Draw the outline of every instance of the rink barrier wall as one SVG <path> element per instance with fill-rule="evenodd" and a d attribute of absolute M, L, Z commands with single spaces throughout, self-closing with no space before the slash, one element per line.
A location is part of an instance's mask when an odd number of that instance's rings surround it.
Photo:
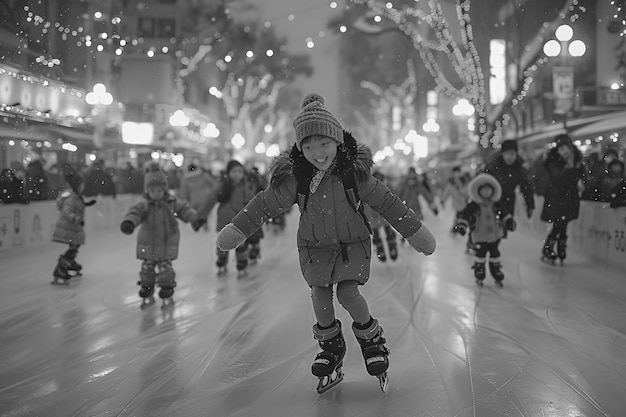
<path fill-rule="evenodd" d="M 579 217 L 568 225 L 568 247 L 576 249 L 586 254 L 601 265 L 609 269 L 622 273 L 626 270 L 626 207 L 610 208 L 609 203 L 605 203 L 586 201 L 581 201 Z M 519 194 L 516 199 L 516 220 L 519 225 L 536 233 L 539 239 L 537 249 L 538 256 L 545 238 L 552 227 L 551 223 L 542 222 L 540 217 L 544 201 L 542 196 L 535 195 L 535 210 L 531 219 L 524 215 L 526 211 L 524 200 Z"/>
<path fill-rule="evenodd" d="M 12 251 L 34 246 L 51 241 L 51 237 L 58 218 L 58 214 L 55 201 L 36 201 L 29 204 L 14 204 L 0 205 L 0 253 Z M 85 226 L 86 244 L 89 244 L 90 238 L 100 232 L 111 230 L 119 230 L 119 226 L 128 209 L 142 199 L 142 195 L 125 194 L 115 197 L 98 197 L 95 205 L 85 209 Z"/>

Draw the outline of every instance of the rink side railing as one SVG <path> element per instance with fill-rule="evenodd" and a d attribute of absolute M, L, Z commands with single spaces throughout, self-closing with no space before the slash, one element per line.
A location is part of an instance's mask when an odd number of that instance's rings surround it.
<path fill-rule="evenodd" d="M 38 201 L 27 204 L 0 204 L 0 253 L 26 248 L 51 241 L 51 236 L 58 218 L 58 214 L 55 201 Z M 123 194 L 114 199 L 110 197 L 98 197 L 96 205 L 85 208 L 85 224 L 86 244 L 89 244 L 90 238 L 101 232 L 109 230 L 118 230 L 122 219 L 130 207 L 141 200 L 142 195 Z"/>
<path fill-rule="evenodd" d="M 568 225 L 568 245 L 583 252 L 604 267 L 622 273 L 626 270 L 626 207 L 616 208 L 610 208 L 608 203 L 581 201 L 579 218 Z M 516 220 L 519 226 L 529 229 L 537 236 L 538 242 L 537 249 L 538 257 L 544 240 L 551 228 L 551 224 L 541 221 L 540 217 L 544 201 L 542 196 L 535 195 L 535 210 L 530 220 L 524 215 L 526 211 L 523 197 L 518 193 L 516 200 Z"/>
<path fill-rule="evenodd" d="M 607 203 L 582 201 L 579 219 L 570 223 L 568 229 L 569 245 L 581 250 L 602 265 L 620 272 L 626 271 L 626 208 L 611 209 Z M 55 201 L 41 201 L 25 205 L 19 204 L 0 205 L 0 253 L 11 251 L 49 242 L 58 216 Z M 99 197 L 95 206 L 86 208 L 85 219 L 86 245 L 95 234 L 108 230 L 117 231 L 124 215 L 130 207 L 140 201 L 141 195 L 123 194 L 114 199 L 110 197 Z M 539 220 L 544 197 L 535 196 L 536 209 L 531 219 L 526 219 L 523 197 L 517 195 L 516 219 L 519 226 L 529 229 L 537 235 L 539 253 L 541 244 L 551 226 Z"/>

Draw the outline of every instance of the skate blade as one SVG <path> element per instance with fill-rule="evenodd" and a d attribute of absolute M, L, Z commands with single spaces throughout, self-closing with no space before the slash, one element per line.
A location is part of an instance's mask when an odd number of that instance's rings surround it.
<path fill-rule="evenodd" d="M 152 300 L 145 301 L 140 305 L 140 309 L 143 310 L 155 304 L 155 300 L 154 299 L 150 299 Z"/>
<path fill-rule="evenodd" d="M 319 381 L 316 389 L 318 394 L 322 394 L 335 386 L 340 383 L 343 379 L 343 373 L 341 369 L 337 368 L 335 372 L 329 376 L 319 378 Z"/>
<path fill-rule="evenodd" d="M 389 384 L 388 372 L 385 372 L 384 373 L 378 376 L 380 387 L 382 391 L 383 392 L 387 392 Z"/>

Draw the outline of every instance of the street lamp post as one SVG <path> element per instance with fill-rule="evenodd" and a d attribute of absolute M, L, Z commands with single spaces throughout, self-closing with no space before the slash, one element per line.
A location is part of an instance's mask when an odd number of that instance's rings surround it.
<path fill-rule="evenodd" d="M 555 113 L 562 115 L 564 128 L 567 128 L 567 114 L 572 109 L 574 101 L 574 69 L 572 65 L 568 65 L 568 57 L 579 57 L 584 55 L 586 51 L 586 46 L 584 42 L 580 40 L 572 40 L 574 34 L 573 30 L 569 25 L 563 24 L 558 27 L 555 32 L 556 39 L 548 40 L 544 45 L 543 50 L 546 56 L 551 57 L 560 57 L 560 65 L 553 67 L 552 72 Z"/>

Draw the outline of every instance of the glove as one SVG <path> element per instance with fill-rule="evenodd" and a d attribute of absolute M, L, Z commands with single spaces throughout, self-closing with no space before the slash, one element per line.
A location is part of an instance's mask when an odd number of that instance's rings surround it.
<path fill-rule="evenodd" d="M 454 225 L 454 230 L 462 236 L 465 236 L 467 229 L 466 225 L 462 223 L 461 223 Z"/>
<path fill-rule="evenodd" d="M 233 224 L 229 223 L 220 231 L 218 235 L 216 240 L 218 248 L 223 251 L 228 251 L 236 248 L 242 244 L 246 239 L 245 234 Z"/>
<path fill-rule="evenodd" d="M 534 211 L 535 210 L 531 208 L 527 208 L 527 212 L 526 210 L 527 216 L 529 219 L 533 217 L 532 216 Z"/>
<path fill-rule="evenodd" d="M 512 218 L 510 218 L 505 221 L 505 226 L 507 230 L 511 231 L 511 232 L 516 230 L 516 227 L 517 225 L 514 219 Z"/>
<path fill-rule="evenodd" d="M 84 226 L 85 224 L 84 219 L 83 221 L 82 219 L 78 222 L 80 226 Z"/>
<path fill-rule="evenodd" d="M 199 230 L 207 223 L 207 219 L 197 219 L 191 223 L 192 229 L 197 232 Z"/>
<path fill-rule="evenodd" d="M 120 227 L 122 232 L 125 234 L 132 234 L 134 230 L 135 226 L 134 225 L 131 221 L 127 220 L 126 220 L 122 222 Z"/>
<path fill-rule="evenodd" d="M 422 224 L 418 231 L 411 236 L 406 239 L 412 247 L 418 252 L 422 253 L 428 256 L 434 253 L 436 246 L 436 242 L 435 238 L 426 226 L 425 224 Z"/>
<path fill-rule="evenodd" d="M 85 202 L 85 206 L 88 207 L 92 206 L 96 204 L 96 200 L 94 199 L 92 200 L 91 200 L 87 202 Z"/>

